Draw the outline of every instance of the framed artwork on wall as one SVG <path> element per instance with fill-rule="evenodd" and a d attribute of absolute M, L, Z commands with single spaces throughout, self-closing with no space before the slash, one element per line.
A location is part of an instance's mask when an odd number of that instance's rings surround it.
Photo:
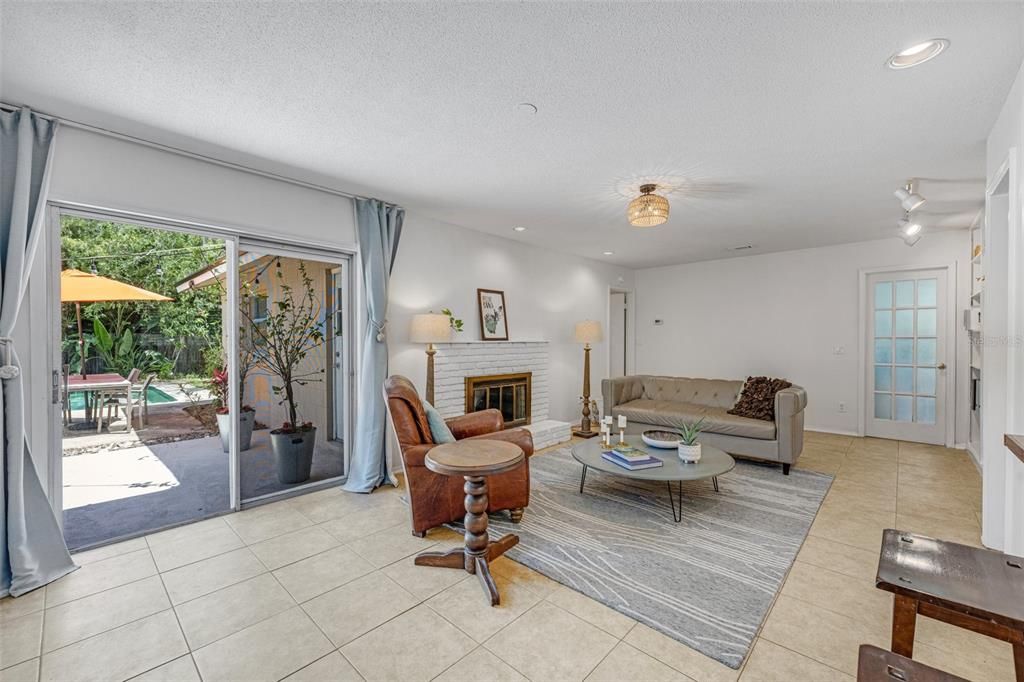
<path fill-rule="evenodd" d="M 493 340 L 508 341 L 508 329 L 505 303 L 503 291 L 483 289 L 478 289 L 478 302 L 482 340 Z"/>

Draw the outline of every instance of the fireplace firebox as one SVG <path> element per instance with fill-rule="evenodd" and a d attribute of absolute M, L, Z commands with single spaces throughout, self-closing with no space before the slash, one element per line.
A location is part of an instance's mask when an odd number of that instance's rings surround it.
<path fill-rule="evenodd" d="M 529 424 L 531 412 L 531 394 L 532 372 L 470 377 L 465 377 L 465 413 L 474 412 L 492 408 L 497 409 L 502 413 L 506 429 Z"/>

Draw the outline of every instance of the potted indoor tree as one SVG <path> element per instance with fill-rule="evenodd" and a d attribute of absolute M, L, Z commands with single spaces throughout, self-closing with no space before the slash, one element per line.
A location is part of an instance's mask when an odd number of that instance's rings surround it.
<path fill-rule="evenodd" d="M 279 263 L 275 270 L 276 290 L 263 318 L 258 321 L 253 320 L 247 310 L 253 341 L 252 346 L 257 366 L 271 374 L 273 394 L 280 399 L 278 404 L 285 406 L 287 421 L 270 432 L 271 445 L 275 458 L 278 477 L 281 483 L 291 484 L 306 481 L 310 475 L 317 428 L 309 421 L 301 421 L 295 388 L 321 380 L 322 369 L 308 369 L 303 362 L 313 350 L 323 345 L 325 338 L 322 305 L 303 261 L 299 261 L 297 271 L 299 283 L 293 286 L 285 278 Z"/>

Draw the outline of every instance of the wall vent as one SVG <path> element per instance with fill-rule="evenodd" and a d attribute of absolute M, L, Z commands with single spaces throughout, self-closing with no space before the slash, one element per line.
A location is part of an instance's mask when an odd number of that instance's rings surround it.
<path fill-rule="evenodd" d="M 749 250 L 753 248 L 753 245 L 749 244 L 737 246 L 729 247 L 729 250 L 734 251 L 738 251 Z"/>

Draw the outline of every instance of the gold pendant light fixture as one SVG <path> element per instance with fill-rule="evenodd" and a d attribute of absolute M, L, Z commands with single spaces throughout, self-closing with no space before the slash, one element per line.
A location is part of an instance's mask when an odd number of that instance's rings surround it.
<path fill-rule="evenodd" d="M 635 227 L 651 227 L 661 225 L 668 220 L 670 208 L 668 200 L 664 197 L 653 192 L 657 189 L 657 184 L 645 184 L 640 187 L 641 195 L 632 200 L 629 204 L 627 214 L 630 224 Z"/>

